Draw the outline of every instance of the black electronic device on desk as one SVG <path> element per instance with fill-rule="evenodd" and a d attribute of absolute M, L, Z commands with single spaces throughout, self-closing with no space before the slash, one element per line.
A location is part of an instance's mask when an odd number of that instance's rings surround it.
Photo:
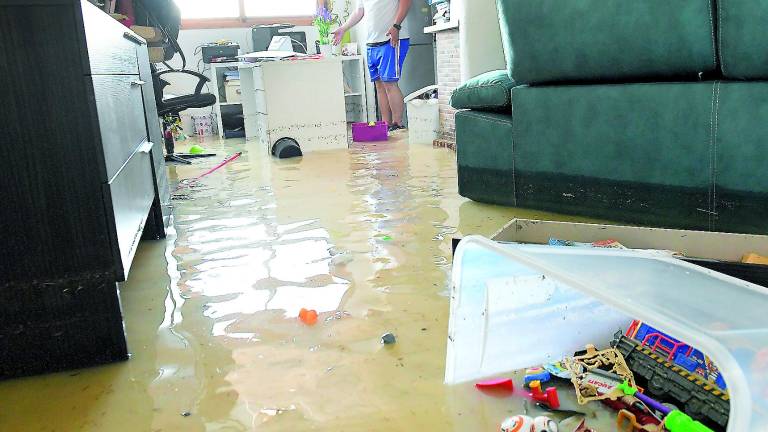
<path fill-rule="evenodd" d="M 234 43 L 229 43 L 227 44 L 209 44 L 201 47 L 202 57 L 203 62 L 207 64 L 214 62 L 223 62 L 227 61 L 236 62 L 239 51 L 239 45 Z"/>

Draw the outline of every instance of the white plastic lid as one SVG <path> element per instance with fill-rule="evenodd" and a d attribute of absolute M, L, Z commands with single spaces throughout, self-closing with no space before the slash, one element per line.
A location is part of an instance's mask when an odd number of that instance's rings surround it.
<path fill-rule="evenodd" d="M 584 249 L 531 245 L 501 245 L 481 237 L 473 236 L 462 240 L 456 252 L 453 267 L 453 281 L 445 380 L 448 384 L 466 381 L 557 360 L 582 348 L 585 344 L 606 345 L 618 329 L 625 328 L 632 319 L 642 320 L 701 350 L 718 365 L 728 386 L 731 403 L 728 431 L 768 431 L 768 289 L 679 260 L 660 252 L 605 249 Z"/>

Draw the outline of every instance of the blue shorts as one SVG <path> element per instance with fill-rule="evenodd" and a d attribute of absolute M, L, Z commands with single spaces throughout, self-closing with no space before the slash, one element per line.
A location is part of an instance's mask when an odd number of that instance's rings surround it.
<path fill-rule="evenodd" d="M 386 82 L 398 82 L 401 76 L 401 72 L 409 47 L 409 39 L 401 39 L 397 50 L 389 43 L 379 46 L 367 48 L 368 66 L 370 73 L 371 81 L 375 82 L 380 80 Z"/>

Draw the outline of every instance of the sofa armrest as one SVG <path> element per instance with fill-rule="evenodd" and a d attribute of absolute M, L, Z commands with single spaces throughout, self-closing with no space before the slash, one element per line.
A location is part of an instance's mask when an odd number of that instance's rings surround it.
<path fill-rule="evenodd" d="M 486 111 L 503 112 L 507 112 L 511 110 L 511 90 L 515 85 L 514 81 L 510 78 L 506 70 L 497 70 L 482 74 L 467 81 L 453 91 L 451 98 L 451 106 L 456 109 L 470 109 Z"/>

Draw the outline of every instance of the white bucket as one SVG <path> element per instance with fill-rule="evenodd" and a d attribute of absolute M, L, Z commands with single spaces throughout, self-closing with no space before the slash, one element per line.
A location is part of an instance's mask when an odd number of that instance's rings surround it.
<path fill-rule="evenodd" d="M 419 99 L 418 97 L 423 94 L 434 91 L 438 86 L 430 86 L 417 91 L 406 97 L 408 124 L 409 142 L 412 144 L 432 144 L 435 139 L 437 139 L 439 130 L 439 108 L 437 99 Z"/>

